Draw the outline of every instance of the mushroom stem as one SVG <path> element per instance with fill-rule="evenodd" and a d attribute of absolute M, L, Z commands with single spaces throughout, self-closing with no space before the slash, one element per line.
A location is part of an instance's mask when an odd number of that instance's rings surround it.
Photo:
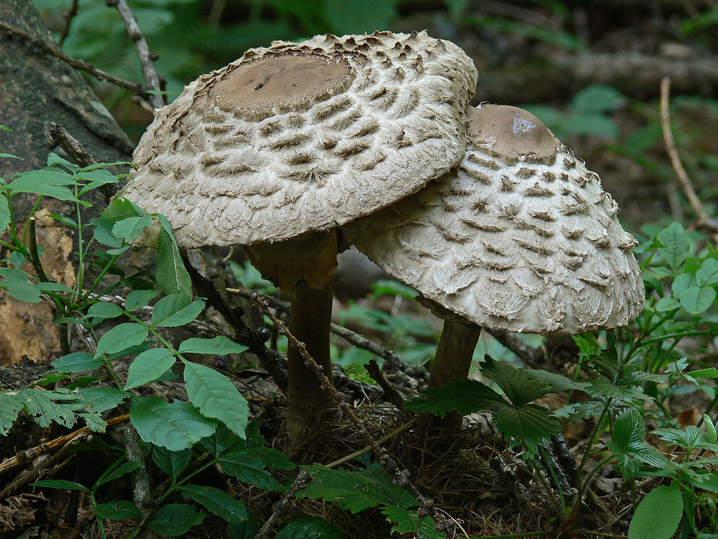
<path fill-rule="evenodd" d="M 332 376 L 329 339 L 333 296 L 333 282 L 331 278 L 320 288 L 311 288 L 303 278 L 297 283 L 291 303 L 289 330 L 297 339 L 305 344 L 307 351 L 321 368 L 331 382 Z M 299 439 L 309 430 L 316 427 L 320 416 L 319 412 L 328 408 L 331 398 L 329 391 L 321 386 L 320 381 L 310 367 L 306 365 L 298 351 L 290 347 L 287 354 L 289 375 L 287 402 L 287 430 L 290 438 Z"/>
<path fill-rule="evenodd" d="M 429 386 L 436 387 L 443 385 L 452 378 L 464 378 L 468 376 L 475 348 L 481 332 L 481 327 L 475 324 L 456 317 L 445 319 L 437 350 L 430 369 Z"/>

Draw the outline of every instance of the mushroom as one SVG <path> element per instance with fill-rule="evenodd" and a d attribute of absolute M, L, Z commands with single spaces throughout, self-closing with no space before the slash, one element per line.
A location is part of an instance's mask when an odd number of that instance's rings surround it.
<path fill-rule="evenodd" d="M 346 238 L 388 273 L 413 286 L 432 303 L 435 312 L 445 320 L 439 344 L 430 372 L 430 385 L 437 386 L 454 377 L 467 377 L 481 327 L 514 332 L 545 334 L 574 334 L 625 325 L 641 313 L 644 300 L 644 290 L 638 265 L 631 251 L 637 243 L 631 234 L 624 231 L 617 218 L 618 207 L 612 197 L 602 189 L 599 177 L 574 156 L 538 118 L 524 110 L 510 106 L 484 105 L 470 109 L 466 154 L 458 167 L 416 194 L 370 217 L 360 219 L 344 227 Z"/>
<path fill-rule="evenodd" d="M 163 213 L 172 225 L 179 245 L 183 248 L 242 245 L 257 269 L 292 296 L 290 328 L 331 380 L 329 336 L 332 296 L 331 278 L 341 243 L 337 227 L 410 195 L 457 164 L 463 155 L 465 144 L 465 114 L 478 77 L 472 61 L 455 44 L 429 37 L 426 33 L 398 34 L 378 32 L 360 36 L 318 36 L 301 43 L 275 42 L 269 47 L 248 50 L 240 59 L 191 83 L 174 103 L 155 112 L 155 120 L 143 136 L 133 157 L 137 171 L 121 194 L 149 212 Z M 288 431 L 298 435 L 313 424 L 330 397 L 296 351 L 289 349 Z"/>

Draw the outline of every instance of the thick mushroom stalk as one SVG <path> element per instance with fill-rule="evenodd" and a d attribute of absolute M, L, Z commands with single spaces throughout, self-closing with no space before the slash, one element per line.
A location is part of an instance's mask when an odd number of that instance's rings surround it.
<path fill-rule="evenodd" d="M 467 151 L 458 167 L 415 194 L 372 216 L 355 221 L 343 228 L 346 237 L 383 269 L 418 290 L 426 298 L 454 314 L 450 317 L 438 313 L 446 320 L 431 374 L 432 386 L 468 373 L 479 326 L 513 332 L 545 334 L 574 334 L 626 325 L 643 310 L 644 293 L 639 267 L 631 251 L 637 242 L 618 223 L 616 202 L 602 189 L 599 176 L 588 170 L 534 115 L 515 107 L 486 105 L 470 110 Z"/>
<path fill-rule="evenodd" d="M 275 42 L 268 48 L 250 49 L 238 60 L 189 84 L 174 103 L 157 111 L 153 123 L 142 138 L 133 158 L 137 171 L 121 194 L 149 211 L 166 214 L 181 248 L 242 245 L 261 272 L 293 297 L 290 328 L 330 376 L 328 329 L 331 310 L 331 275 L 336 265 L 337 227 L 385 207 L 421 189 L 429 181 L 453 168 L 460 161 L 465 147 L 465 112 L 476 85 L 477 73 L 470 58 L 456 46 L 421 33 L 403 34 L 379 32 L 370 35 L 338 37 L 326 34 L 301 43 Z M 293 350 L 289 352 L 288 429 L 294 442 L 315 425 L 327 396 Z"/>
<path fill-rule="evenodd" d="M 305 344 L 307 351 L 322 369 L 327 377 L 332 382 L 330 347 L 330 330 L 333 296 L 332 275 L 337 265 L 337 230 L 328 232 L 312 233 L 282 242 L 260 244 L 243 248 L 253 264 L 267 278 L 279 284 L 280 289 L 291 297 L 291 305 L 289 330 L 297 339 Z M 287 353 L 289 375 L 287 401 L 287 430 L 290 438 L 297 440 L 321 424 L 321 415 L 331 401 L 331 396 L 328 390 L 322 386 L 314 371 L 306 364 L 298 351 L 291 346 Z"/>

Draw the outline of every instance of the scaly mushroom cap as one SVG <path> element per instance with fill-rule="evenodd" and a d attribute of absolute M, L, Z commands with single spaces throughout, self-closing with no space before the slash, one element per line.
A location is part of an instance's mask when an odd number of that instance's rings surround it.
<path fill-rule="evenodd" d="M 459 167 L 416 194 L 373 216 L 363 218 L 343 228 L 348 240 L 388 272 L 412 286 L 428 298 L 481 326 L 515 332 L 570 334 L 625 325 L 643 310 L 644 290 L 638 265 L 631 251 L 637 241 L 618 224 L 616 203 L 602 188 L 598 175 L 589 171 L 534 115 L 514 107 L 487 105 L 470 111 L 469 139 L 466 154 Z"/>
<path fill-rule="evenodd" d="M 133 154 L 137 172 L 121 194 L 149 211 L 166 214 L 181 246 L 232 245 L 280 241 L 308 232 L 328 229 L 379 209 L 414 192 L 458 163 L 465 149 L 464 116 L 478 76 L 472 62 L 459 47 L 421 33 L 405 34 L 378 32 L 368 36 L 317 36 L 302 43 L 274 42 L 271 47 L 248 50 L 242 58 L 191 83 L 174 103 L 155 112 L 155 118 Z"/>

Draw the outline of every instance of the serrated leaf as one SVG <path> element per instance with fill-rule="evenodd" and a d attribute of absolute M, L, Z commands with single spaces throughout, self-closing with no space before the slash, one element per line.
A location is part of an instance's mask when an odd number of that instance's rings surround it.
<path fill-rule="evenodd" d="M 99 413 L 115 408 L 127 398 L 130 397 L 130 394 L 117 388 L 107 387 L 92 387 L 78 390 L 78 395 L 87 402 L 92 411 Z"/>
<path fill-rule="evenodd" d="M 195 338 L 187 339 L 180 344 L 179 353 L 192 353 L 205 354 L 224 355 L 244 352 L 247 347 L 234 342 L 224 336 L 218 336 L 211 339 Z"/>
<path fill-rule="evenodd" d="M 98 342 L 95 358 L 99 358 L 103 354 L 109 354 L 118 353 L 128 348 L 142 344 L 148 336 L 149 332 L 148 328 L 140 324 L 134 323 L 123 323 L 112 328 L 105 333 Z"/>
<path fill-rule="evenodd" d="M 59 169 L 53 168 L 43 168 L 45 169 L 34 170 L 22 173 L 6 187 L 11 194 L 24 193 L 30 193 L 53 197 L 59 200 L 77 202 L 78 200 L 70 189 L 65 186 L 74 184 L 75 180 L 71 175 Z"/>
<path fill-rule="evenodd" d="M 200 314 L 204 307 L 204 302 L 201 300 L 192 301 L 191 298 L 181 293 L 163 297 L 154 307 L 152 317 L 152 323 L 153 327 L 176 327 L 181 326 L 193 320 Z"/>
<path fill-rule="evenodd" d="M 629 539 L 670 539 L 674 534 L 680 522 L 683 511 L 683 502 L 678 485 L 673 484 L 669 486 L 662 485 L 656 488 L 649 493 L 638 506 L 635 512 L 629 528 Z"/>
<path fill-rule="evenodd" d="M 127 381 L 124 389 L 128 390 L 156 380 L 174 365 L 176 359 L 171 351 L 166 348 L 153 348 L 143 352 L 138 355 L 129 367 Z"/>
<path fill-rule="evenodd" d="M 122 316 L 123 312 L 122 308 L 113 303 L 103 301 L 91 305 L 87 312 L 87 316 L 103 319 L 110 319 Z"/>
<path fill-rule="evenodd" d="M 260 460 L 266 467 L 285 470 L 292 470 L 296 468 L 296 465 L 282 452 L 272 448 L 264 446 L 248 448 L 245 453 Z"/>
<path fill-rule="evenodd" d="M 303 517 L 290 523 L 275 535 L 275 539 L 313 539 L 317 538 L 324 539 L 343 539 L 344 537 L 333 524 L 322 518 L 314 516 L 315 517 Z"/>
<path fill-rule="evenodd" d="M 61 357 L 51 363 L 51 364 L 56 371 L 63 373 L 76 373 L 100 368 L 103 364 L 102 360 L 95 359 L 89 352 L 75 352 Z"/>
<path fill-rule="evenodd" d="M 371 507 L 382 505 L 393 505 L 405 509 L 419 504 L 412 495 L 402 488 L 394 484 L 392 478 L 378 466 L 367 469 L 350 472 L 343 470 L 330 469 L 318 464 L 302 467 L 312 476 L 312 482 L 304 490 L 297 493 L 297 498 L 312 497 L 337 502 L 342 509 L 349 509 L 353 514 Z"/>
<path fill-rule="evenodd" d="M 690 287 L 684 290 L 680 296 L 680 303 L 690 314 L 700 314 L 709 308 L 713 303 L 716 297 L 716 293 L 715 289 L 709 286 L 704 286 L 700 287 Z"/>
<path fill-rule="evenodd" d="M 484 384 L 474 380 L 464 379 L 452 379 L 443 386 L 436 388 L 429 388 L 419 391 L 428 398 L 415 398 L 404 403 L 404 409 L 408 411 L 433 413 L 443 417 L 446 413 L 455 411 L 462 415 L 467 415 L 481 410 L 510 405 L 498 393 Z"/>
<path fill-rule="evenodd" d="M 690 241 L 682 225 L 678 222 L 674 222 L 668 227 L 664 229 L 657 235 L 657 239 L 665 246 L 659 250 L 660 256 L 669 266 L 676 273 L 690 253 Z"/>
<path fill-rule="evenodd" d="M 204 365 L 184 361 L 184 377 L 186 384 L 185 388 L 191 402 L 197 407 L 204 416 L 220 420 L 231 430 L 241 438 L 244 438 L 249 412 L 247 402 L 234 385 L 226 376 Z"/>
<path fill-rule="evenodd" d="M 94 412 L 89 412 L 85 413 L 79 413 L 78 416 L 85 421 L 87 427 L 94 432 L 102 433 L 106 432 L 107 423 L 103 420 L 101 414 Z"/>
<path fill-rule="evenodd" d="M 381 512 L 392 522 L 396 524 L 392 527 L 392 531 L 396 533 L 411 534 L 416 537 L 430 539 L 444 539 L 446 536 L 434 530 L 436 523 L 432 517 L 426 517 L 419 523 L 418 511 L 405 509 L 391 505 L 383 508 Z"/>
<path fill-rule="evenodd" d="M 496 383 L 501 389 L 514 406 L 520 406 L 526 404 L 544 396 L 549 393 L 551 389 L 548 384 L 541 382 L 536 378 L 532 378 L 527 371 L 513 367 L 505 363 L 497 361 L 487 354 L 484 361 L 480 363 L 480 369 L 482 374 Z"/>
<path fill-rule="evenodd" d="M 223 453 L 230 448 L 237 444 L 240 439 L 234 434 L 223 424 L 219 423 L 215 432 L 212 436 L 203 439 L 199 442 L 205 449 L 216 457 Z"/>
<path fill-rule="evenodd" d="M 0 393 L 0 436 L 3 436 L 7 434 L 11 428 L 19 413 L 24 408 L 18 394 L 13 395 L 7 392 Z"/>
<path fill-rule="evenodd" d="M 125 309 L 128 311 L 133 311 L 141 308 L 145 306 L 155 297 L 161 292 L 157 290 L 132 290 L 127 296 L 125 303 Z"/>
<path fill-rule="evenodd" d="M 200 485 L 186 485 L 179 488 L 179 491 L 186 497 L 200 504 L 207 510 L 228 522 L 236 522 L 246 520 L 248 515 L 244 504 L 240 501 L 235 499 L 225 492 L 216 488 Z"/>
<path fill-rule="evenodd" d="M 156 278 L 157 285 L 165 295 L 177 294 L 181 293 L 189 297 L 192 297 L 191 279 L 185 268 L 176 242 L 167 229 L 170 228 L 169 224 L 162 216 L 158 216 L 163 227 L 158 236 L 158 248 Z"/>
<path fill-rule="evenodd" d="M 612 439 L 618 446 L 624 449 L 631 443 L 636 442 L 642 442 L 645 436 L 645 428 L 642 417 L 636 408 L 629 408 L 619 413 L 614 422 L 612 430 Z"/>
<path fill-rule="evenodd" d="M 154 515 L 146 522 L 146 527 L 155 532 L 163 536 L 178 536 L 183 535 L 192 527 L 201 524 L 207 514 L 203 513 L 198 513 L 193 505 L 189 504 L 168 504 L 155 511 Z"/>
<path fill-rule="evenodd" d="M 107 503 L 94 504 L 93 509 L 98 518 L 112 520 L 122 520 L 132 518 L 140 519 L 142 516 L 141 512 L 137 509 L 133 502 L 126 500 L 117 500 Z"/>
<path fill-rule="evenodd" d="M 75 424 L 77 418 L 76 412 L 83 410 L 84 404 L 75 396 L 70 394 L 32 389 L 22 389 L 17 391 L 19 399 L 22 403 L 26 412 L 31 416 L 36 423 L 42 427 L 48 427 L 53 421 L 65 427 L 69 428 Z"/>
<path fill-rule="evenodd" d="M 694 476 L 687 475 L 685 478 L 691 484 L 704 490 L 715 493 L 718 493 L 718 472 L 711 472 L 707 473 L 698 473 Z"/>
<path fill-rule="evenodd" d="M 551 392 L 568 391 L 587 391 L 587 382 L 578 382 L 564 376 L 541 369 L 524 369 L 523 371 L 530 377 L 548 385 Z"/>
<path fill-rule="evenodd" d="M 539 443 L 550 438 L 554 434 L 558 433 L 561 429 L 561 424 L 547 408 L 531 404 L 526 404 L 519 406 L 502 408 L 493 413 L 495 427 L 508 439 L 510 446 L 520 442 L 531 453 L 535 452 Z"/>
<path fill-rule="evenodd" d="M 153 462 L 175 482 L 190 462 L 192 457 L 192 450 L 188 448 L 180 451 L 172 451 L 160 446 L 154 446 L 152 453 Z"/>
<path fill-rule="evenodd" d="M 211 435 L 214 431 L 216 426 L 213 421 L 204 417 L 195 407 L 183 402 L 177 401 L 170 403 L 161 398 L 155 397 L 142 398 L 138 397 L 133 399 L 130 411 L 130 418 L 133 426 L 144 441 L 175 451 L 189 448 L 201 439 Z"/>
<path fill-rule="evenodd" d="M 31 484 L 32 486 L 66 490 L 73 490 L 85 492 L 91 492 L 88 488 L 83 485 L 76 482 L 72 481 L 57 479 L 53 479 L 49 480 L 40 480 L 36 482 Z"/>

